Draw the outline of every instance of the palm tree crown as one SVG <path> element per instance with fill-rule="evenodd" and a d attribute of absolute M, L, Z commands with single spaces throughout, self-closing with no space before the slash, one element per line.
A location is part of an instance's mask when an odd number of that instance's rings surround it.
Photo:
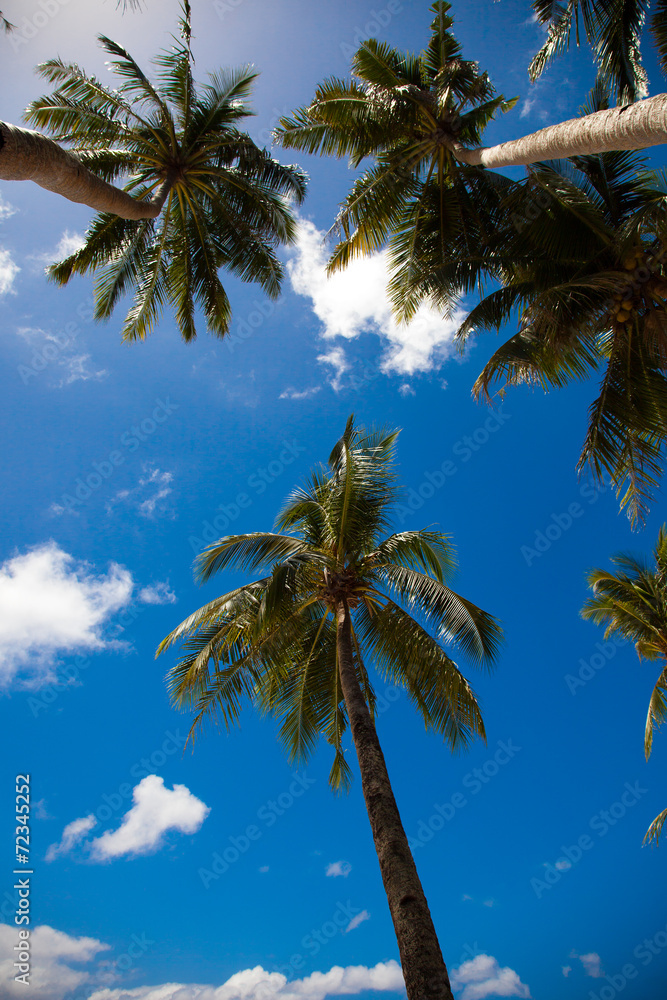
<path fill-rule="evenodd" d="M 463 240 L 468 250 L 479 243 L 486 201 L 493 201 L 510 181 L 481 168 L 460 162 L 453 153 L 478 146 L 484 129 L 498 111 L 508 111 L 516 102 L 497 95 L 487 73 L 480 72 L 477 63 L 463 59 L 460 44 L 448 29 L 453 25 L 449 4 L 440 0 L 430 8 L 435 14 L 429 46 L 418 56 L 402 52 L 374 39 L 364 42 L 352 59 L 352 82 L 331 78 L 320 85 L 311 105 L 280 121 L 276 140 L 286 147 L 324 155 L 349 156 L 352 167 L 358 167 L 367 156 L 375 161 L 355 182 L 341 207 L 337 223 L 342 236 L 331 257 L 330 271 L 345 266 L 353 256 L 378 251 L 387 241 L 393 280 L 390 286 L 397 311 L 407 316 L 406 291 L 414 267 L 413 246 L 424 225 L 437 214 L 440 242 Z"/>
<path fill-rule="evenodd" d="M 248 67 L 210 74 L 208 83 L 195 87 L 190 46 L 190 7 L 185 0 L 179 41 L 156 59 L 157 81 L 154 85 L 124 48 L 102 35 L 99 42 L 112 58 L 111 66 L 123 81 L 118 89 L 108 88 L 76 65 L 53 59 L 38 67 L 42 76 L 57 86 L 53 93 L 34 101 L 27 110 L 27 120 L 47 129 L 55 139 L 71 143 L 73 153 L 96 176 L 109 183 L 126 176 L 124 190 L 136 200 L 153 196 L 158 218 L 125 219 L 103 211 L 91 222 L 83 248 L 48 269 L 51 278 L 64 285 L 72 276 L 103 268 L 96 286 L 96 318 L 107 319 L 124 293 L 135 288 L 134 302 L 123 324 L 124 339 L 142 338 L 150 332 L 167 302 L 173 307 L 180 332 L 186 341 L 195 337 L 195 306 L 202 308 L 209 331 L 221 337 L 228 332 L 232 310 L 217 271 L 224 267 L 245 281 L 257 281 L 271 298 L 278 296 L 283 272 L 275 248 L 294 239 L 296 225 L 287 200 L 300 201 L 305 193 L 305 175 L 297 168 L 280 165 L 240 130 L 240 124 L 251 112 L 247 102 L 256 73 Z"/>
<path fill-rule="evenodd" d="M 651 695 L 645 729 L 644 744 L 646 759 L 650 756 L 655 729 L 667 719 L 667 526 L 662 525 L 654 551 L 654 564 L 651 568 L 645 560 L 630 554 L 616 554 L 611 560 L 615 567 L 615 571 L 593 570 L 588 579 L 594 595 L 584 605 L 582 616 L 606 627 L 605 638 L 618 635 L 634 643 L 639 658 L 662 663 L 662 669 Z M 667 816 L 666 808 L 653 822 L 646 835 L 646 840 L 658 840 Z"/>
<path fill-rule="evenodd" d="M 625 151 L 544 163 L 531 168 L 527 181 L 515 184 L 506 196 L 503 216 L 495 215 L 496 226 L 482 256 L 484 270 L 502 286 L 488 293 L 469 314 L 457 333 L 461 345 L 482 328 L 500 329 L 517 312 L 519 330 L 491 356 L 474 386 L 475 395 L 489 398 L 491 384 L 534 383 L 547 390 L 603 370 L 599 394 L 591 406 L 588 429 L 579 468 L 588 464 L 599 479 L 607 473 L 620 492 L 625 487 L 624 502 L 633 521 L 642 521 L 661 470 L 661 460 L 667 432 L 667 281 L 662 239 L 667 221 L 665 172 L 648 172 L 639 154 Z M 423 281 L 446 297 L 453 295 L 463 272 L 476 277 L 480 270 L 479 253 L 469 261 L 450 255 L 445 265 L 430 261 L 428 247 L 419 253 Z M 592 97 L 592 107 L 605 106 L 607 97 L 600 87 Z"/>
<path fill-rule="evenodd" d="M 280 737 L 291 761 L 306 762 L 322 733 L 335 750 L 329 781 L 335 790 L 348 787 L 351 776 L 343 742 L 348 723 L 357 756 L 369 820 L 398 943 L 408 1000 L 453 1000 L 448 974 L 423 890 L 395 800 L 374 723 L 375 696 L 368 668 L 372 662 L 381 677 L 405 688 L 428 727 L 443 734 L 453 748 L 465 746 L 475 735 L 485 736 L 481 715 L 472 688 L 442 646 L 443 640 L 457 645 L 476 662 L 492 663 L 502 631 L 494 618 L 448 588 L 443 580 L 454 562 L 450 539 L 437 531 L 406 531 L 383 538 L 397 493 L 392 462 L 396 432 L 357 430 L 351 417 L 325 468 L 315 469 L 306 485 L 292 493 L 276 521 L 276 533 L 255 533 L 224 538 L 208 548 L 199 558 L 199 575 L 205 580 L 226 567 L 266 571 L 263 576 L 212 601 L 190 616 L 164 640 L 158 652 L 181 640 L 187 653 L 168 675 L 173 702 L 197 709 L 191 735 L 209 715 L 220 714 L 228 727 L 237 720 L 244 699 L 282 720 Z"/>
<path fill-rule="evenodd" d="M 375 695 L 367 667 L 371 660 L 382 678 L 405 688 L 428 726 L 443 734 L 453 747 L 465 746 L 474 735 L 484 735 L 483 721 L 472 689 L 441 644 L 445 640 L 456 644 L 475 661 L 491 663 L 496 653 L 501 632 L 494 618 L 448 588 L 443 581 L 455 564 L 450 538 L 434 530 L 404 531 L 382 539 L 397 492 L 391 462 L 396 433 L 362 431 L 350 420 L 345 434 L 330 456 L 329 469 L 315 469 L 307 485 L 294 491 L 276 521 L 277 534 L 260 532 L 223 538 L 198 557 L 198 575 L 203 582 L 230 566 L 245 570 L 266 568 L 266 574 L 217 598 L 191 615 L 162 642 L 159 653 L 181 640 L 187 653 L 169 673 L 169 685 L 174 703 L 197 709 L 191 733 L 209 716 L 219 712 L 228 726 L 237 720 L 243 697 L 282 720 L 281 738 L 291 761 L 306 761 L 320 734 L 325 734 L 335 753 L 330 779 L 335 789 L 348 785 L 350 773 L 342 745 L 348 718 L 341 690 L 336 651 L 336 608 L 344 602 L 351 615 L 355 668 L 372 715 Z"/>

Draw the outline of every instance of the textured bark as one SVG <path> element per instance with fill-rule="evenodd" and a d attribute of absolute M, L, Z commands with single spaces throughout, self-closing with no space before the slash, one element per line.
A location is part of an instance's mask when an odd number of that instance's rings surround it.
<path fill-rule="evenodd" d="M 376 730 L 355 672 L 349 609 L 342 600 L 337 608 L 337 637 L 340 679 L 360 768 L 363 792 L 385 889 L 397 938 L 408 1000 L 453 1000 L 449 979 L 428 906 L 396 804 Z"/>
<path fill-rule="evenodd" d="M 40 133 L 0 122 L 0 180 L 31 180 L 46 189 L 61 195 L 71 201 L 85 204 L 97 211 L 113 214 L 129 220 L 153 219 L 159 215 L 171 182 L 165 182 L 156 197 L 150 201 L 139 201 L 93 174 L 72 154 L 63 149 L 54 141 Z"/>
<path fill-rule="evenodd" d="M 530 164 L 544 160 L 613 151 L 642 149 L 667 142 L 667 94 L 660 94 L 653 98 L 595 113 L 550 126 L 522 138 L 490 147 L 467 149 L 457 143 L 448 144 L 454 156 L 459 160 L 471 165 L 481 165 L 491 168 Z"/>

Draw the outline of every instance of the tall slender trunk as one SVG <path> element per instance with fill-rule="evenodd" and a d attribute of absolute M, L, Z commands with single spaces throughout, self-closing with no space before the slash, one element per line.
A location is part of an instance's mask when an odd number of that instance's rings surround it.
<path fill-rule="evenodd" d="M 340 678 L 361 774 L 363 792 L 385 889 L 397 938 L 408 1000 L 453 1000 L 449 979 L 428 906 L 396 804 L 376 730 L 357 677 L 354 665 L 350 614 L 346 601 L 341 601 L 337 608 L 337 644 Z"/>
<path fill-rule="evenodd" d="M 547 127 L 522 138 L 490 147 L 468 149 L 455 142 L 447 143 L 453 155 L 459 160 L 468 164 L 496 168 L 518 165 L 527 165 L 544 160 L 614 151 L 643 149 L 667 142 L 667 94 L 663 94 L 636 103 L 590 114 Z"/>
<path fill-rule="evenodd" d="M 62 148 L 53 140 L 35 131 L 23 129 L 0 121 L 0 180 L 32 180 L 40 186 L 64 197 L 71 201 L 84 204 L 98 211 L 113 214 L 129 220 L 139 220 L 156 218 L 160 212 L 173 179 L 168 178 L 153 199 L 146 201 L 136 200 L 125 192 L 101 179 L 89 170 L 72 154 Z"/>

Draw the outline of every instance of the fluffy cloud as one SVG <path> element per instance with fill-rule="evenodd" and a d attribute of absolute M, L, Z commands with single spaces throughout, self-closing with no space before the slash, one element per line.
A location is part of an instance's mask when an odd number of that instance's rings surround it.
<path fill-rule="evenodd" d="M 601 961 L 599 954 L 595 953 L 589 953 L 584 955 L 578 956 L 584 968 L 586 975 L 595 978 L 602 978 Z"/>
<path fill-rule="evenodd" d="M 14 925 L 0 924 L 0 955 L 8 956 L 0 961 L 0 995 L 8 1000 L 24 999 L 29 993 L 31 1000 L 62 1000 L 66 994 L 90 982 L 91 977 L 88 971 L 71 966 L 90 963 L 99 952 L 108 950 L 109 946 L 91 938 L 70 936 L 46 925 L 38 926 L 32 929 L 30 938 L 32 955 L 30 984 L 27 990 L 25 985 L 14 981 L 14 947 L 17 943 L 17 929 Z"/>
<path fill-rule="evenodd" d="M 83 840 L 87 833 L 95 826 L 97 821 L 95 816 L 92 814 L 88 816 L 75 820 L 64 828 L 61 840 L 57 843 L 51 845 L 48 849 L 46 856 L 46 862 L 53 861 L 58 855 L 69 853 L 76 844 Z"/>
<path fill-rule="evenodd" d="M 116 642 L 104 640 L 101 629 L 114 613 L 129 603 L 133 585 L 131 574 L 123 567 L 112 563 L 106 575 L 96 575 L 87 564 L 78 563 L 53 540 L 21 554 L 17 554 L 0 565 L 0 685 L 6 687 L 18 676 L 23 686 L 38 686 L 53 680 L 55 663 L 60 654 L 84 651 L 96 651 L 117 647 Z"/>
<path fill-rule="evenodd" d="M 453 335 L 465 316 L 463 310 L 457 309 L 450 319 L 445 319 L 435 310 L 422 306 L 409 325 L 398 325 L 393 317 L 386 291 L 388 277 L 386 253 L 377 253 L 367 257 L 354 259 L 346 269 L 326 277 L 327 252 L 323 243 L 324 235 L 311 222 L 301 220 L 293 258 L 287 265 L 293 291 L 311 300 L 313 311 L 323 325 L 322 335 L 326 338 L 341 337 L 351 340 L 371 331 L 382 338 L 386 349 L 379 367 L 386 373 L 414 374 L 438 367 L 452 352 Z M 317 360 L 327 361 L 326 355 Z"/>
<path fill-rule="evenodd" d="M 0 295 L 4 295 L 12 291 L 14 280 L 20 269 L 13 260 L 10 251 L 0 248 Z"/>
<path fill-rule="evenodd" d="M 356 995 L 368 990 L 399 993 L 404 993 L 404 982 L 400 967 L 394 960 L 370 968 L 365 966 L 332 967 L 328 972 L 315 972 L 305 978 L 288 982 L 285 976 L 276 972 L 269 973 L 260 966 L 236 973 L 220 986 L 187 985 L 174 983 L 128 989 L 105 989 L 92 994 L 89 1000 L 323 1000 L 327 996 Z"/>
<path fill-rule="evenodd" d="M 81 248 L 85 243 L 85 239 L 83 235 L 78 233 L 65 230 L 62 235 L 55 248 L 49 251 L 31 254 L 29 259 L 46 266 L 65 258 L 71 255 Z"/>
<path fill-rule="evenodd" d="M 482 954 L 463 964 L 453 971 L 451 979 L 452 988 L 460 992 L 458 1000 L 483 1000 L 487 997 L 509 997 L 530 998 L 531 994 L 528 987 L 522 983 L 517 973 L 508 967 L 501 968 L 496 958 Z"/>
<path fill-rule="evenodd" d="M 347 877 L 353 868 L 350 863 L 346 861 L 340 860 L 329 864 L 326 869 L 326 877 Z"/>
<path fill-rule="evenodd" d="M 171 590 L 167 581 L 159 581 L 143 588 L 139 591 L 138 598 L 142 603 L 154 605 L 171 604 L 176 603 L 177 599 L 175 593 Z"/>
<path fill-rule="evenodd" d="M 174 830 L 189 834 L 197 832 L 210 812 L 209 808 L 183 785 L 176 784 L 172 791 L 165 787 L 163 778 L 150 773 L 133 790 L 133 805 L 123 818 L 120 826 L 115 831 L 107 831 L 100 837 L 91 842 L 92 859 L 102 861 L 127 855 L 134 856 L 153 852 L 159 848 L 167 831 Z"/>
<path fill-rule="evenodd" d="M 317 356 L 317 361 L 322 364 L 328 365 L 332 367 L 334 371 L 330 384 L 336 393 L 342 388 L 343 382 L 343 375 L 351 368 L 342 346 L 332 348 L 329 352 Z"/>

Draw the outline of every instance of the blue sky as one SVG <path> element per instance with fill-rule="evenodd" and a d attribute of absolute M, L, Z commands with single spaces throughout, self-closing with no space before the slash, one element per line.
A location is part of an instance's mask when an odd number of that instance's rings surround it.
<path fill-rule="evenodd" d="M 220 534 L 269 528 L 284 496 L 329 452 L 349 416 L 402 428 L 397 456 L 408 499 L 397 513 L 397 527 L 437 526 L 453 535 L 460 560 L 454 587 L 503 621 L 507 641 L 496 671 L 481 675 L 462 660 L 482 703 L 489 741 L 459 758 L 423 729 L 402 692 L 377 685 L 384 698 L 378 728 L 404 822 L 459 1000 L 498 996 L 659 1000 L 667 971 L 663 850 L 641 849 L 644 831 L 665 804 L 665 740 L 660 734 L 647 765 L 641 737 L 655 671 L 579 617 L 587 571 L 622 549 L 650 550 L 664 515 L 659 495 L 644 531 L 633 533 L 612 492 L 575 476 L 592 384 L 549 395 L 515 389 L 496 416 L 471 400 L 470 387 L 496 342 L 487 334 L 461 359 L 451 347 L 452 326 L 426 312 L 405 332 L 390 321 L 381 258 L 361 263 L 326 286 L 321 241 L 351 180 L 346 163 L 299 157 L 311 176 L 298 245 L 284 255 L 291 265 L 281 301 L 271 304 L 253 287 L 228 280 L 234 315 L 229 343 L 202 334 L 194 344 L 182 345 L 169 315 L 146 343 L 120 344 L 121 309 L 105 327 L 92 323 L 88 279 L 59 290 L 45 281 L 43 267 L 82 233 L 92 213 L 27 183 L 0 185 L 0 259 L 4 500 L 0 587 L 3 836 L 7 845 L 2 891 L 0 996 L 58 1000 L 287 1000 L 340 994 L 401 996 L 398 954 L 357 779 L 346 799 L 330 795 L 326 746 L 297 774 L 282 757 L 273 723 L 248 712 L 231 736 L 212 728 L 183 754 L 188 718 L 170 708 L 163 677 L 175 656 L 153 660 L 158 641 L 190 612 L 239 579 L 232 573 L 201 588 L 193 584 L 192 559 L 201 546 Z M 307 102 L 324 76 L 345 74 L 357 40 L 374 34 L 416 51 L 428 40 L 428 4 L 315 4 L 300 0 L 193 0 L 196 73 L 251 62 L 260 70 L 249 133 L 265 144 L 278 117 Z M 146 0 L 144 12 L 120 14 L 110 2 L 8 3 L 2 9 L 22 32 L 3 40 L 4 118 L 19 123 L 23 106 L 44 90 L 32 67 L 56 53 L 105 75 L 95 35 L 102 31 L 126 45 L 144 67 L 174 29 L 178 4 Z M 586 51 L 571 53 L 531 88 L 525 69 L 543 37 L 527 2 L 476 0 L 455 5 L 456 35 L 518 107 L 488 129 L 488 141 L 512 138 L 575 114 L 594 78 Z M 32 993 L 13 983 L 14 901 L 10 868 L 15 774 L 30 772 L 32 789 Z M 652 94 L 663 87 L 648 51 Z"/>

